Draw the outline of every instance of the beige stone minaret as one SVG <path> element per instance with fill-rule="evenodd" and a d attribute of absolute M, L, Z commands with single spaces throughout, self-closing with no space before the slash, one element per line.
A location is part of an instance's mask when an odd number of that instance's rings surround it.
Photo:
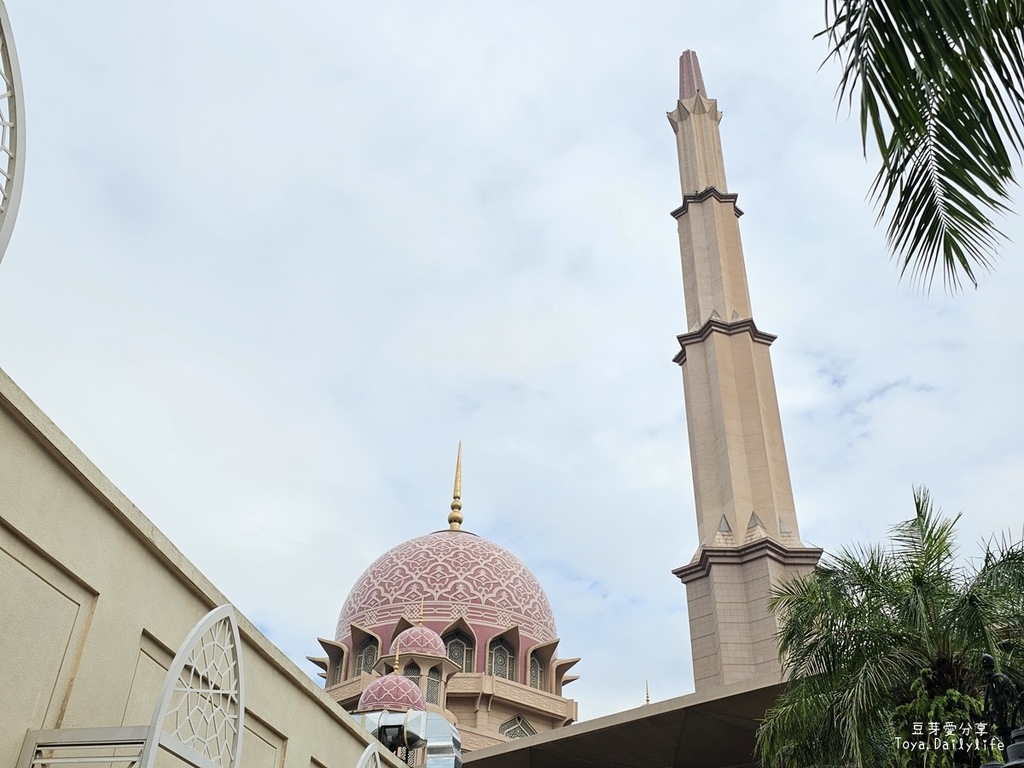
<path fill-rule="evenodd" d="M 707 98 L 696 54 L 687 50 L 680 59 L 680 96 L 676 109 L 667 115 L 677 138 L 683 202 L 672 214 L 678 223 L 688 331 L 678 337 L 681 349 L 674 359 L 682 368 L 699 540 L 698 550 L 690 564 L 672 571 L 686 584 L 696 690 L 700 690 L 762 676 L 781 676 L 775 639 L 777 622 L 766 606 L 772 585 L 813 568 L 822 550 L 806 547 L 800 541 L 769 351 L 775 337 L 758 329 L 753 321 L 738 223 L 737 195 L 728 193 L 719 133 L 720 112 L 715 100 Z"/>

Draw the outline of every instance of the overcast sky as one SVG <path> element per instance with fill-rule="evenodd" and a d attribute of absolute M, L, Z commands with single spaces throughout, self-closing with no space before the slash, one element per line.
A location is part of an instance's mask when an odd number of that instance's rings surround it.
<path fill-rule="evenodd" d="M 693 691 L 684 588 L 669 571 L 689 561 L 697 544 L 676 335 L 686 330 L 675 224 L 668 213 L 681 203 L 673 135 L 664 114 L 676 105 L 679 52 L 697 50 L 709 95 L 718 99 L 730 192 L 737 192 L 756 325 L 779 336 L 772 353 L 802 538 L 825 549 L 883 539 L 889 526 L 912 514 L 912 486 L 926 483 L 945 511 L 965 513 L 960 528 L 966 555 L 992 531 L 1020 530 L 1024 464 L 1022 259 L 1013 243 L 979 289 L 954 298 L 899 282 L 865 196 L 873 171 L 861 157 L 856 120 L 835 109 L 836 69 L 824 66 L 821 0 L 611 3 L 390 3 L 8 0 L 26 93 L 27 165 L 20 217 L 0 269 L 0 366 L 249 618 L 306 670 L 318 636 L 330 637 L 349 587 L 371 561 L 394 544 L 445 526 L 458 439 L 464 440 L 464 526 L 517 553 L 545 586 L 556 613 L 563 657 L 582 656 L 572 694 L 584 719 L 642 704 L 646 678 L 655 701 Z M 1021 221 L 1011 217 L 1005 228 L 1021 242 Z"/>

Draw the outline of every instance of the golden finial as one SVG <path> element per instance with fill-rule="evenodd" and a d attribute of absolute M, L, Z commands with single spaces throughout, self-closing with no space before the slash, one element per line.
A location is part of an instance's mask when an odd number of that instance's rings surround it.
<path fill-rule="evenodd" d="M 419 618 L 419 626 L 423 627 L 424 619 L 424 599 L 425 598 L 421 597 L 420 611 Z"/>
<path fill-rule="evenodd" d="M 459 440 L 457 462 L 453 495 L 453 500 L 451 504 L 451 512 L 448 517 L 449 526 L 451 530 L 460 530 L 463 519 L 461 512 L 462 507 L 461 498 L 461 440 Z"/>
<path fill-rule="evenodd" d="M 646 688 L 645 703 L 650 704 L 649 680 L 645 680 L 645 690 Z"/>
<path fill-rule="evenodd" d="M 395 647 L 395 651 L 393 672 L 396 674 L 399 674 L 399 666 L 400 644 L 400 640 L 396 640 Z"/>

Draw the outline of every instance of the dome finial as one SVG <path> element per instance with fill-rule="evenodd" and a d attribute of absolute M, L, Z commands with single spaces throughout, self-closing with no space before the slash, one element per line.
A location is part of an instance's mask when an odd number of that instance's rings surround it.
<path fill-rule="evenodd" d="M 462 507 L 461 498 L 461 440 L 459 440 L 457 462 L 453 495 L 453 500 L 451 504 L 451 512 L 448 517 L 449 526 L 451 530 L 460 530 L 463 519 L 461 512 Z"/>
<path fill-rule="evenodd" d="M 400 647 L 400 640 L 397 640 L 395 646 L 394 664 L 393 671 L 394 674 L 399 674 Z"/>
<path fill-rule="evenodd" d="M 419 626 L 423 627 L 424 619 L 424 599 L 421 595 L 419 618 Z"/>

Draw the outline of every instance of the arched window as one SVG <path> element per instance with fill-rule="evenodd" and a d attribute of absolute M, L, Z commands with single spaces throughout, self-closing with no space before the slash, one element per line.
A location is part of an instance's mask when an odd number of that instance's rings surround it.
<path fill-rule="evenodd" d="M 378 645 L 375 639 L 369 638 L 363 642 L 357 653 L 354 674 L 356 677 L 362 672 L 372 673 L 375 664 L 378 656 Z"/>
<path fill-rule="evenodd" d="M 544 686 L 544 672 L 542 663 L 536 654 L 530 654 L 530 678 L 529 683 L 532 688 L 543 690 Z"/>
<path fill-rule="evenodd" d="M 426 698 L 426 702 L 434 704 L 440 704 L 440 692 L 441 674 L 439 668 L 433 667 L 428 672 Z"/>
<path fill-rule="evenodd" d="M 499 727 L 499 733 L 509 739 L 523 738 L 537 733 L 536 729 L 522 716 L 518 715 L 517 716 L 503 723 Z"/>
<path fill-rule="evenodd" d="M 334 663 L 329 666 L 329 670 L 328 687 L 337 685 L 341 682 L 342 670 L 342 663 L 340 660 Z"/>
<path fill-rule="evenodd" d="M 489 673 L 495 676 L 515 681 L 515 652 L 511 645 L 502 638 L 492 641 L 489 651 L 488 658 Z"/>
<path fill-rule="evenodd" d="M 444 637 L 444 640 L 448 658 L 458 665 L 462 672 L 473 672 L 473 663 L 474 647 L 471 639 L 466 635 L 460 631 L 456 631 Z"/>
<path fill-rule="evenodd" d="M 418 685 L 419 685 L 421 671 L 419 666 L 414 662 L 410 662 L 405 667 L 403 671 L 403 675 L 411 680 Z"/>

